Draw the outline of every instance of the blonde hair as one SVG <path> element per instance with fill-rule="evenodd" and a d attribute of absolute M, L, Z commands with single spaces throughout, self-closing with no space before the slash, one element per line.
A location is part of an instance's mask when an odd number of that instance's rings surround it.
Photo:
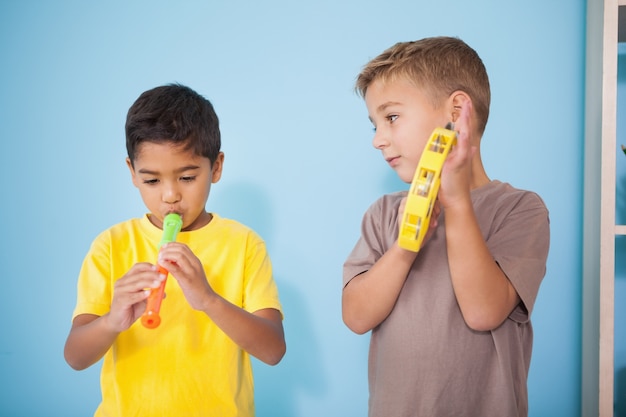
<path fill-rule="evenodd" d="M 423 89 L 435 107 L 439 106 L 455 91 L 461 90 L 470 96 L 475 111 L 478 131 L 481 135 L 484 131 L 489 117 L 490 97 L 490 88 L 488 76 L 484 65 L 481 59 L 474 49 L 458 38 L 454 37 L 432 37 L 414 41 L 397 43 L 366 64 L 357 78 L 355 88 L 361 96 L 365 97 L 368 87 L 376 80 L 387 82 L 403 78 L 407 79 L 417 87 Z"/>

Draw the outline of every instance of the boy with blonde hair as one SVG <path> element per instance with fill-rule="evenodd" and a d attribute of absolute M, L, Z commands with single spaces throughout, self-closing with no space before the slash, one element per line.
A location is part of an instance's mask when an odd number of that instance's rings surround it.
<path fill-rule="evenodd" d="M 369 417 L 423 416 L 522 417 L 528 414 L 527 379 L 532 347 L 532 328 L 530 317 L 540 284 L 545 274 L 549 243 L 549 218 L 547 209 L 539 196 L 488 177 L 481 161 L 480 144 L 489 115 L 490 91 L 487 73 L 478 54 L 460 39 L 451 37 L 434 37 L 411 42 L 398 43 L 368 63 L 357 78 L 356 87 L 365 100 L 370 119 L 375 128 L 373 144 L 405 183 L 411 182 L 425 145 L 433 129 L 453 123 L 458 135 L 457 144 L 444 163 L 439 193 L 429 229 L 421 249 L 416 253 L 398 246 L 398 223 L 404 207 L 406 191 L 384 195 L 368 209 L 363 218 L 361 236 L 343 266 L 342 319 L 352 331 L 361 334 L 371 331 L 369 359 Z"/>

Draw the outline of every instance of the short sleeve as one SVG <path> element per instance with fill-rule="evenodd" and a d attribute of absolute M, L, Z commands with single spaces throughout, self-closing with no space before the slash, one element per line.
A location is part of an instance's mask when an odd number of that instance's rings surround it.
<path fill-rule="evenodd" d="M 498 211 L 495 215 L 492 224 L 491 231 L 486 240 L 493 257 L 512 284 L 520 297 L 522 304 L 515 309 L 510 316 L 514 320 L 520 322 L 527 322 L 533 309 L 540 285 L 546 273 L 546 263 L 550 244 L 549 215 L 546 206 L 537 194 L 525 191 L 520 191 L 502 202 Z"/>
<path fill-rule="evenodd" d="M 364 215 L 361 224 L 361 234 L 356 244 L 344 263 L 343 268 L 343 283 L 344 287 L 356 276 L 369 270 L 375 263 L 393 244 L 398 237 L 397 215 L 400 202 L 407 192 L 400 192 L 382 196 L 370 206 Z"/>
<path fill-rule="evenodd" d="M 272 265 L 264 241 L 254 233 L 250 231 L 246 248 L 246 253 L 244 275 L 244 293 L 243 308 L 248 311 L 253 312 L 261 309 L 270 308 L 274 308 L 283 314 L 277 286 L 273 278 Z"/>
<path fill-rule="evenodd" d="M 83 261 L 79 275 L 77 286 L 77 302 L 72 317 L 72 319 L 81 314 L 93 314 L 101 316 L 107 313 L 110 309 L 110 303 L 112 295 L 112 290 L 110 246 L 110 239 L 108 233 L 104 232 L 93 241 L 89 250 Z"/>

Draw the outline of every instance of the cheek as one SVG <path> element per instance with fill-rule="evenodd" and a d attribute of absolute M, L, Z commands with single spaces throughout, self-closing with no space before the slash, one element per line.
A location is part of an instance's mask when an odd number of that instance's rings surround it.
<path fill-rule="evenodd" d="M 403 145 L 405 149 L 407 156 L 411 158 L 417 165 L 425 147 L 428 142 L 433 130 L 425 129 L 415 129 L 409 134 L 404 137 L 404 141 Z"/>
<path fill-rule="evenodd" d="M 187 197 L 195 201 L 199 204 L 204 201 L 205 203 L 208 198 L 211 190 L 211 182 L 207 182 L 200 185 L 193 190 Z"/>
<path fill-rule="evenodd" d="M 146 187 L 141 184 L 138 184 L 137 187 L 141 196 L 143 201 L 147 204 L 156 200 L 160 200 L 160 194 L 156 192 L 155 191 L 154 189 Z"/>
<path fill-rule="evenodd" d="M 405 159 L 411 164 L 417 167 L 427 141 L 421 139 L 414 136 L 402 144 L 401 152 Z"/>

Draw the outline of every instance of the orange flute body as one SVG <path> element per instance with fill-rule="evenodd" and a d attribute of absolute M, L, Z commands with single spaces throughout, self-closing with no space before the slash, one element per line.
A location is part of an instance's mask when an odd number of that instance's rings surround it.
<path fill-rule="evenodd" d="M 158 288 L 153 288 L 147 300 L 146 309 L 141 318 L 141 322 L 143 326 L 149 329 L 153 329 L 159 326 L 161 322 L 160 313 L 161 304 L 164 294 L 167 277 L 169 273 L 165 268 L 158 266 L 158 272 L 166 277 Z M 175 241 L 178 233 L 182 227 L 182 218 L 177 213 L 170 213 L 164 218 L 163 225 L 163 235 L 159 247 L 166 243 Z"/>

